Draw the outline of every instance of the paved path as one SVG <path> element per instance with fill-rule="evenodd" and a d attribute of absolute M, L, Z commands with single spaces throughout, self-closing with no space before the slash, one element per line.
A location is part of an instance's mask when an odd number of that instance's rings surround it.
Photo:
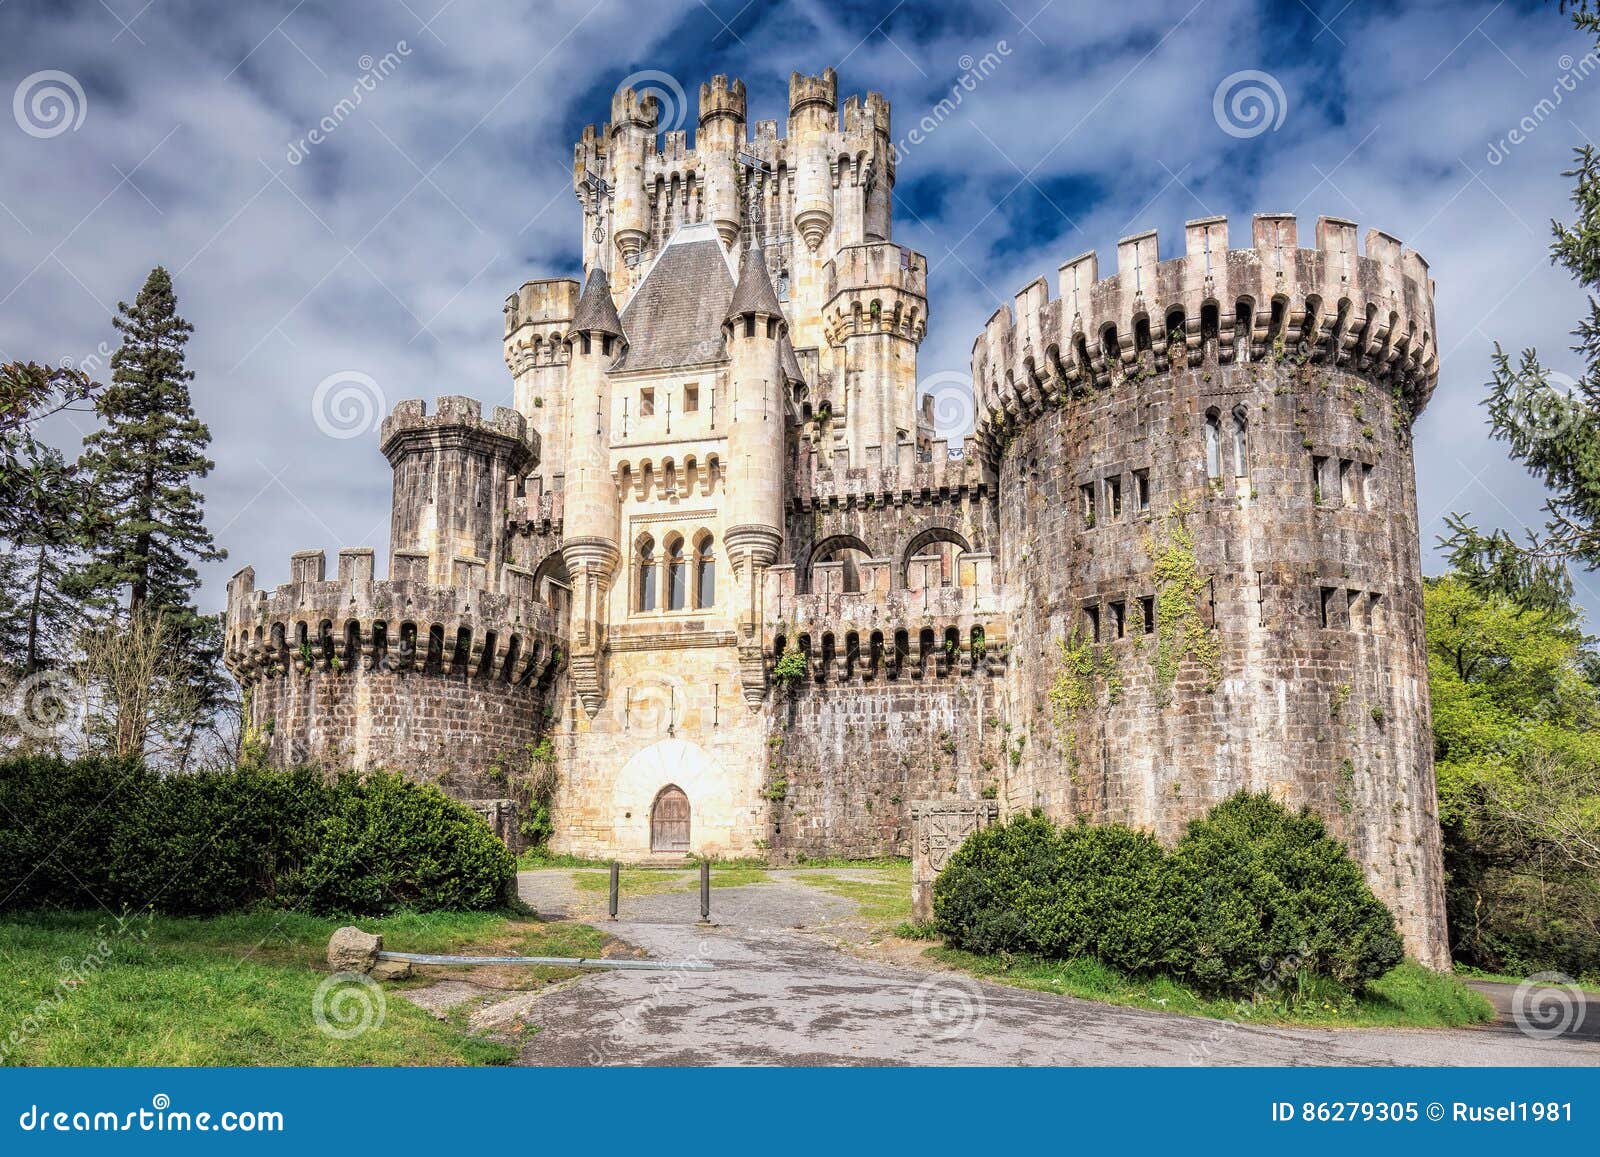
<path fill-rule="evenodd" d="M 611 932 L 661 958 L 710 960 L 717 968 L 711 973 L 594 973 L 517 1002 L 507 1013 L 543 1026 L 521 1055 L 524 1064 L 1059 1065 L 1323 1064 L 1600 1065 L 1600 1044 L 1590 1040 L 1535 1041 L 1506 1026 L 1466 1030 L 1334 1030 L 1254 1027 L 1110 1006 L 972 980 L 959 973 L 934 970 L 914 954 L 896 963 L 842 950 L 841 944 L 866 938 L 852 902 L 799 882 L 785 871 L 756 886 L 713 890 L 713 928 L 697 926 L 698 898 L 694 891 L 628 898 Z M 565 871 L 522 873 L 521 895 L 547 915 L 590 915 L 605 893 L 578 892 Z"/>

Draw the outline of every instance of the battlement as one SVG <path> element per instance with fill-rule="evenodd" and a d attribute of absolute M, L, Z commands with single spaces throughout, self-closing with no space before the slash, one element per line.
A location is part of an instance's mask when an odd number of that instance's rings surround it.
<path fill-rule="evenodd" d="M 362 548 L 341 550 L 337 578 L 327 579 L 325 553 L 320 550 L 297 551 L 290 559 L 290 581 L 270 591 L 256 589 L 254 567 L 243 567 L 227 584 L 224 661 L 241 685 L 291 673 L 402 672 L 495 678 L 518 685 L 540 683 L 560 660 L 563 624 L 535 595 L 533 576 L 508 568 L 506 590 L 479 590 L 467 586 L 439 587 L 405 578 L 373 579 L 373 550 Z"/>
<path fill-rule="evenodd" d="M 927 320 L 926 278 L 927 264 L 925 256 L 892 242 L 873 242 L 841 248 L 825 269 L 828 303 L 823 318 L 829 344 L 839 345 L 848 336 L 873 333 L 891 333 L 919 343 L 925 335 Z"/>
<path fill-rule="evenodd" d="M 868 92 L 865 96 L 852 95 L 844 102 L 843 125 L 845 133 L 876 133 L 888 138 L 890 131 L 890 103 L 882 93 Z"/>
<path fill-rule="evenodd" d="M 807 76 L 797 71 L 792 72 L 789 83 L 789 107 L 791 119 L 802 110 L 809 106 L 819 106 L 831 113 L 837 109 L 837 77 L 834 69 L 828 67 L 819 76 Z"/>
<path fill-rule="evenodd" d="M 883 501 L 896 502 L 992 493 L 994 475 L 977 439 L 969 435 L 953 453 L 947 440 L 934 440 L 924 448 L 909 440 L 888 448 L 867 446 L 864 453 L 865 465 L 851 468 L 847 449 L 821 455 L 808 445 L 800 446 L 792 497 L 796 509 L 812 510 L 824 507 L 864 506 Z"/>
<path fill-rule="evenodd" d="M 550 326 L 564 328 L 574 314 L 580 293 L 579 281 L 569 278 L 529 280 L 506 299 L 504 310 L 506 320 L 504 336 L 508 337 L 524 326 Z"/>
<path fill-rule="evenodd" d="M 746 89 L 743 81 L 736 78 L 730 82 L 729 77 L 719 73 L 700 86 L 698 124 L 702 129 L 710 122 L 719 118 L 733 119 L 741 124 L 746 120 Z"/>
<path fill-rule="evenodd" d="M 641 94 L 629 85 L 618 88 L 613 94 L 608 135 L 613 135 L 626 126 L 635 126 L 652 133 L 656 131 L 659 121 L 660 103 L 653 92 L 647 91 Z"/>
<path fill-rule="evenodd" d="M 1059 298 L 1052 300 L 1046 280 L 1040 277 L 1016 295 L 1015 305 L 998 309 L 973 347 L 973 369 L 980 429 L 1027 417 L 1065 392 L 1107 383 L 1130 372 L 1147 354 L 1155 373 L 1214 357 L 1224 364 L 1280 357 L 1344 366 L 1404 392 L 1413 415 L 1422 411 L 1438 379 L 1433 283 L 1423 258 L 1383 231 L 1368 230 L 1363 253 L 1357 250 L 1356 224 L 1339 218 L 1318 218 L 1315 249 L 1297 247 L 1297 221 L 1292 215 L 1258 214 L 1252 221 L 1252 248 L 1229 249 L 1227 219 L 1218 216 L 1186 223 L 1184 256 L 1161 261 L 1154 231 L 1123 238 L 1117 245 L 1117 273 L 1102 279 L 1096 253 L 1087 252 L 1062 265 L 1058 273 Z"/>
<path fill-rule="evenodd" d="M 528 429 L 525 417 L 510 407 L 496 406 L 488 419 L 483 418 L 482 405 L 478 400 L 463 396 L 441 396 L 436 401 L 434 414 L 428 414 L 426 401 L 419 399 L 399 401 L 382 425 L 380 442 L 384 453 L 393 463 L 398 455 L 418 442 L 477 438 L 511 443 L 506 449 L 523 467 L 537 459 L 539 448 L 538 433 Z"/>
<path fill-rule="evenodd" d="M 963 555 L 954 583 L 942 584 L 938 556 L 909 560 L 911 586 L 896 588 L 893 582 L 895 562 L 891 559 L 866 559 L 857 564 L 859 590 L 844 590 L 844 562 L 827 562 L 811 565 L 808 592 L 797 591 L 799 576 L 791 563 L 767 571 L 764 604 L 769 610 L 764 636 L 769 675 L 791 643 L 806 656 L 809 670 L 817 681 L 921 679 L 940 676 L 1003 673 L 1006 656 L 1006 617 L 1001 606 L 1001 591 L 993 583 L 993 557 L 985 552 Z"/>

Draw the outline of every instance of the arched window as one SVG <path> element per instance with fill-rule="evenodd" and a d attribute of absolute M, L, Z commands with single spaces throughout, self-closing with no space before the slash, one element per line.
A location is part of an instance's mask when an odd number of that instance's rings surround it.
<path fill-rule="evenodd" d="M 1249 471 L 1249 462 L 1247 440 L 1248 417 L 1244 406 L 1240 405 L 1235 407 L 1232 413 L 1232 448 L 1234 471 L 1236 477 L 1248 476 Z"/>
<path fill-rule="evenodd" d="M 641 613 L 656 610 L 657 561 L 655 556 L 653 540 L 648 537 L 641 539 L 637 547 L 638 563 L 637 608 Z"/>
<path fill-rule="evenodd" d="M 696 542 L 695 559 L 695 572 L 696 606 L 700 608 L 709 608 L 715 604 L 716 592 L 714 541 L 710 534 L 702 534 Z"/>
<path fill-rule="evenodd" d="M 1213 408 L 1206 412 L 1204 435 L 1205 441 L 1205 457 L 1207 478 L 1214 479 L 1220 477 L 1221 467 L 1220 412 Z"/>
<path fill-rule="evenodd" d="M 687 605 L 687 571 L 683 540 L 679 537 L 675 537 L 667 543 L 667 572 L 668 594 L 667 609 L 672 611 L 683 610 Z"/>

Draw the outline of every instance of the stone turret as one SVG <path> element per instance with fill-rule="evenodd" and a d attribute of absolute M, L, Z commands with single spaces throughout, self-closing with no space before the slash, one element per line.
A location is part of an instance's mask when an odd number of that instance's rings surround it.
<path fill-rule="evenodd" d="M 788 134 L 795 171 L 794 225 L 814 252 L 834 223 L 830 167 L 832 138 L 838 126 L 836 73 L 831 68 L 815 77 L 792 73 L 790 83 Z"/>
<path fill-rule="evenodd" d="M 926 258 L 899 246 L 880 242 L 842 248 L 825 272 L 829 298 L 824 317 L 826 340 L 845 351 L 842 387 L 836 376 L 835 395 L 844 405 L 847 439 L 853 465 L 862 465 L 872 459 L 890 462 L 900 441 L 915 440 L 919 429 L 917 402 L 917 349 L 927 329 Z"/>
<path fill-rule="evenodd" d="M 706 168 L 706 198 L 707 212 L 724 245 L 731 248 L 737 241 L 742 220 L 735 156 L 745 146 L 746 94 L 744 83 L 736 79 L 730 83 L 726 75 L 718 75 L 701 87 L 696 151 Z"/>
<path fill-rule="evenodd" d="M 401 401 L 382 425 L 381 446 L 394 471 L 391 525 L 391 576 L 476 589 L 497 589 L 504 562 L 503 532 L 513 487 L 539 460 L 539 440 L 516 410 L 498 406 L 486 421 L 478 400 L 450 395 L 439 399 L 431 416 L 422 400 Z"/>
<path fill-rule="evenodd" d="M 613 580 L 620 555 L 616 487 L 610 471 L 611 420 L 611 389 L 609 369 L 626 344 L 604 268 L 593 269 L 573 315 L 568 339 L 571 412 L 565 486 L 565 520 L 561 551 L 573 584 L 571 672 L 574 686 L 591 716 L 599 707 L 604 696 L 602 655 L 606 627 L 605 596 Z"/>
<path fill-rule="evenodd" d="M 784 446 L 788 383 L 780 347 L 787 342 L 787 327 L 759 244 L 752 244 L 745 253 L 723 331 L 730 358 L 731 398 L 726 492 L 731 503 L 727 515 L 726 545 L 741 587 L 736 621 L 744 669 L 744 689 L 748 701 L 758 703 L 766 687 L 760 656 L 761 598 L 765 571 L 778 560 L 784 520 Z"/>
<path fill-rule="evenodd" d="M 646 154 L 654 152 L 660 104 L 652 93 L 638 94 L 630 87 L 619 88 L 613 97 L 610 140 L 611 176 L 614 185 L 613 232 L 616 249 L 626 264 L 636 263 L 649 236 L 648 205 L 645 184 Z"/>
<path fill-rule="evenodd" d="M 564 476 L 571 403 L 567 387 L 568 347 L 566 339 L 579 297 L 579 283 L 571 278 L 529 281 L 505 301 L 504 360 L 514 379 L 514 405 L 540 439 L 541 457 L 535 469 L 546 489 L 559 490 Z"/>

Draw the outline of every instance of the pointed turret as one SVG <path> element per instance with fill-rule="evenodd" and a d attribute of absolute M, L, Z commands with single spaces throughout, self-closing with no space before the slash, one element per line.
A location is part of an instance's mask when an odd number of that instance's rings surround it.
<path fill-rule="evenodd" d="M 728 314 L 729 320 L 751 314 L 760 314 L 782 317 L 782 310 L 768 272 L 764 255 L 759 243 L 753 242 L 745 251 Z"/>
<path fill-rule="evenodd" d="M 596 333 L 625 339 L 623 328 L 611 294 L 607 274 L 602 267 L 596 266 L 590 274 L 576 307 L 570 326 L 570 333 Z"/>

